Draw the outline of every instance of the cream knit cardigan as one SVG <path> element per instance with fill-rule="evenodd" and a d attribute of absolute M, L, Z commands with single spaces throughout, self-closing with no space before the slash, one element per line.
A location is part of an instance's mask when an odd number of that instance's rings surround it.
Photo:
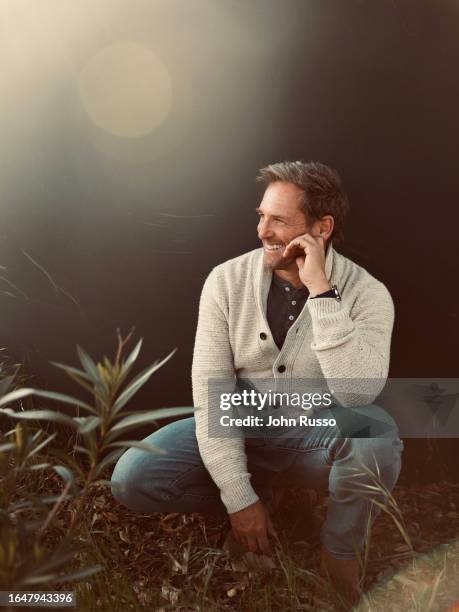
<path fill-rule="evenodd" d="M 332 298 L 308 299 L 297 319 L 289 330 L 281 350 L 275 344 L 266 317 L 267 300 L 273 272 L 263 265 L 263 249 L 259 248 L 216 266 L 206 279 L 201 296 L 192 367 L 193 402 L 196 407 L 196 434 L 201 457 L 210 475 L 220 490 L 222 501 L 229 513 L 234 513 L 250 505 L 259 499 L 250 483 L 243 436 L 228 438 L 208 437 L 208 411 L 217 411 L 220 407 L 208 404 L 208 380 L 212 378 L 272 378 L 355 379 L 357 386 L 364 379 L 374 379 L 375 383 L 369 395 L 369 403 L 374 400 L 383 388 L 389 369 L 390 343 L 394 318 L 393 302 L 386 287 L 361 267 L 340 254 L 330 245 L 327 251 L 325 265 L 326 276 L 331 284 L 336 284 L 342 296 L 342 302 Z M 353 402 L 347 395 L 347 405 L 358 404 L 358 399 Z M 278 372 L 279 365 L 285 366 L 285 372 Z M 268 337 L 264 340 L 259 337 L 262 332 Z"/>

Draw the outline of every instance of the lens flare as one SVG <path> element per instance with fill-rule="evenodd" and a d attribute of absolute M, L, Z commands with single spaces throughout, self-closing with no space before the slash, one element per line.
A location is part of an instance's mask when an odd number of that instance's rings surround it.
<path fill-rule="evenodd" d="M 172 103 L 172 83 L 168 70 L 160 59 L 152 50 L 143 45 L 135 43 L 118 43 L 105 48 L 90 59 L 79 75 L 78 87 L 85 110 L 96 125 L 106 131 L 117 136 L 128 138 L 134 138 L 146 135 L 156 129 L 163 123 L 170 111 Z"/>

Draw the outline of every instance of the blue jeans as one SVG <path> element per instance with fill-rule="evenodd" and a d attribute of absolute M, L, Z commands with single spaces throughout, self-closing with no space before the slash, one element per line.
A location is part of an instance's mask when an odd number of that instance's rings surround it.
<path fill-rule="evenodd" d="M 355 414 L 361 414 L 389 425 L 379 437 L 343 437 L 342 431 L 333 426 L 310 427 L 292 437 L 288 433 L 277 436 L 246 438 L 246 454 L 253 487 L 261 499 L 268 499 L 273 487 L 299 487 L 329 491 L 329 500 L 326 518 L 321 531 L 322 544 L 337 558 L 354 558 L 357 550 L 362 551 L 368 520 L 373 521 L 380 509 L 372 500 L 384 501 L 386 493 L 367 488 L 379 481 L 387 491 L 392 491 L 400 472 L 403 443 L 399 438 L 396 424 L 383 409 L 375 405 L 353 409 Z M 148 436 L 144 441 L 167 451 L 167 454 L 154 454 L 135 448 L 128 449 L 118 460 L 112 475 L 112 491 L 115 498 L 130 509 L 144 513 L 167 512 L 194 512 L 213 513 L 225 511 L 217 488 L 202 462 L 195 434 L 195 418 L 191 417 L 171 423 Z"/>

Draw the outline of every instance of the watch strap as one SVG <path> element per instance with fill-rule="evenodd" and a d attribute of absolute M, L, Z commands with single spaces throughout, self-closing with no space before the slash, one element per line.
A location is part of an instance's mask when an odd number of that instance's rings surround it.
<path fill-rule="evenodd" d="M 331 289 L 318 295 L 311 297 L 311 299 L 322 298 L 334 298 L 338 300 L 339 301 L 341 301 L 341 296 L 338 290 L 336 285 L 332 285 Z"/>

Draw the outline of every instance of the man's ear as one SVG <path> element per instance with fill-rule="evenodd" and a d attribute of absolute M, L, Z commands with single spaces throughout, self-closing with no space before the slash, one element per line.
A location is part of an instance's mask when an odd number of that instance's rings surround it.
<path fill-rule="evenodd" d="M 333 231 L 334 227 L 334 217 L 330 215 L 326 215 L 317 221 L 317 230 L 319 235 L 323 237 L 326 242 L 329 239 Z"/>

